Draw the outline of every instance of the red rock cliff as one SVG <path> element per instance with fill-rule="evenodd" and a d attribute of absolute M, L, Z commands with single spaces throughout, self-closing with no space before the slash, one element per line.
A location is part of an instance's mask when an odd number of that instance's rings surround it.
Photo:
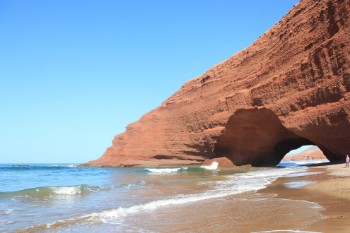
<path fill-rule="evenodd" d="M 256 166 L 277 164 L 287 152 L 302 145 L 317 145 L 331 162 L 343 161 L 345 153 L 350 153 L 350 0 L 325 0 L 321 1 L 303 0 L 298 4 L 279 22 L 266 32 L 248 48 L 241 51 L 225 61 L 215 66 L 203 75 L 184 84 L 181 89 L 164 102 L 161 106 L 144 115 L 140 120 L 127 126 L 126 131 L 114 138 L 112 146 L 108 148 L 101 158 L 89 162 L 88 165 L 97 166 L 189 164 L 201 163 L 206 159 L 225 157 L 237 165 L 251 164 Z"/>

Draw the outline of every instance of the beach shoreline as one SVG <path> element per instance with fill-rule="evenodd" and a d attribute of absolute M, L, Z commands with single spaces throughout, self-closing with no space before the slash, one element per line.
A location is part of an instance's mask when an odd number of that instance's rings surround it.
<path fill-rule="evenodd" d="M 1 169 L 15 180 L 22 180 L 28 186 L 25 190 L 12 191 L 10 186 L 7 195 L 3 195 L 3 204 L 0 210 L 0 231 L 29 232 L 54 232 L 58 229 L 68 232 L 84 232 L 88 228 L 89 232 L 100 232 L 115 231 L 124 232 L 132 227 L 137 232 L 255 232 L 350 232 L 349 196 L 350 169 L 345 169 L 345 164 L 329 165 L 296 166 L 300 164 L 308 164 L 314 161 L 299 161 L 294 164 L 284 163 L 291 166 L 268 168 L 242 167 L 217 168 L 213 166 L 166 168 L 148 168 L 144 169 L 128 168 L 119 169 L 95 168 L 86 168 L 70 166 L 37 166 L 33 165 L 26 167 L 8 166 Z M 38 182 L 44 176 L 56 176 L 58 172 L 64 179 L 52 183 L 51 179 L 44 183 L 27 183 L 21 177 L 38 173 Z M 66 182 L 78 177 L 77 174 L 84 174 L 85 182 L 79 177 L 74 185 Z M 32 207 L 33 202 L 42 204 L 37 207 Z M 37 218 L 28 218 L 34 213 Z"/>
<path fill-rule="evenodd" d="M 350 168 L 345 168 L 345 164 L 335 164 L 331 165 L 327 165 L 313 166 L 308 168 L 309 173 L 304 176 L 296 177 L 293 178 L 283 177 L 275 181 L 275 182 L 265 189 L 260 191 L 260 193 L 275 193 L 277 198 L 284 198 L 294 200 L 306 201 L 316 203 L 323 208 L 320 212 L 324 217 L 309 225 L 304 227 L 300 226 L 300 230 L 315 232 L 329 232 L 344 233 L 350 231 Z M 301 187 L 287 187 L 291 184 L 300 184 Z"/>

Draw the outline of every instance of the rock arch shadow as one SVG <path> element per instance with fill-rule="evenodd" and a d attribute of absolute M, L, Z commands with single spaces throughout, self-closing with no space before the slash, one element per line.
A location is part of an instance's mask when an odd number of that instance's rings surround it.
<path fill-rule="evenodd" d="M 232 161 L 235 165 L 241 165 L 250 164 L 254 166 L 274 166 L 278 164 L 289 151 L 293 150 L 305 145 L 317 145 L 305 138 L 299 136 L 284 127 L 279 119 L 271 110 L 264 108 L 256 109 L 245 109 L 237 110 L 229 119 L 222 134 L 217 139 L 214 149 L 215 157 L 226 157 Z"/>

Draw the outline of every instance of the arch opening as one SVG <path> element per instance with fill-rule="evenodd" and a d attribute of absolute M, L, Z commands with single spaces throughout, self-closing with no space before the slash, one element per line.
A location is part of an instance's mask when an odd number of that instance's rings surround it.
<path fill-rule="evenodd" d="M 288 156 L 292 156 L 296 155 L 300 153 L 302 153 L 309 150 L 318 148 L 317 146 L 311 145 L 306 145 L 302 146 L 296 149 L 290 151 L 285 155 Z"/>
<path fill-rule="evenodd" d="M 214 151 L 215 157 L 226 157 L 231 160 L 234 164 L 239 166 L 241 165 L 250 164 L 253 166 L 277 166 L 283 158 L 291 151 L 299 148 L 303 146 L 318 146 L 318 145 L 307 139 L 299 136 L 284 127 L 279 119 L 271 110 L 264 108 L 256 109 L 242 109 L 235 112 L 229 119 L 222 134 L 217 138 L 217 142 L 214 147 Z M 319 147 L 325 155 L 325 150 L 319 146 Z"/>
<path fill-rule="evenodd" d="M 293 166 L 303 164 L 313 164 L 324 163 L 329 162 L 329 161 L 323 153 L 320 148 L 314 145 L 309 145 L 305 146 L 302 146 L 297 149 L 293 150 L 292 150 L 285 155 L 282 160 L 279 164 L 278 166 Z"/>

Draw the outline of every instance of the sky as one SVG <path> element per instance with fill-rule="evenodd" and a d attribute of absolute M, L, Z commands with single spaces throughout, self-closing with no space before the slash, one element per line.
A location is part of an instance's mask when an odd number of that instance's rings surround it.
<path fill-rule="evenodd" d="M 249 0 L 243 1 L 221 0 L 95 0 L 0 0 L 0 163 L 82 163 L 100 157 L 110 145 L 114 136 L 124 131 L 127 125 L 139 119 L 142 115 L 156 107 L 176 91 L 187 81 L 204 73 L 212 67 L 253 43 L 256 39 L 281 19 L 298 1 L 294 0 Z"/>

